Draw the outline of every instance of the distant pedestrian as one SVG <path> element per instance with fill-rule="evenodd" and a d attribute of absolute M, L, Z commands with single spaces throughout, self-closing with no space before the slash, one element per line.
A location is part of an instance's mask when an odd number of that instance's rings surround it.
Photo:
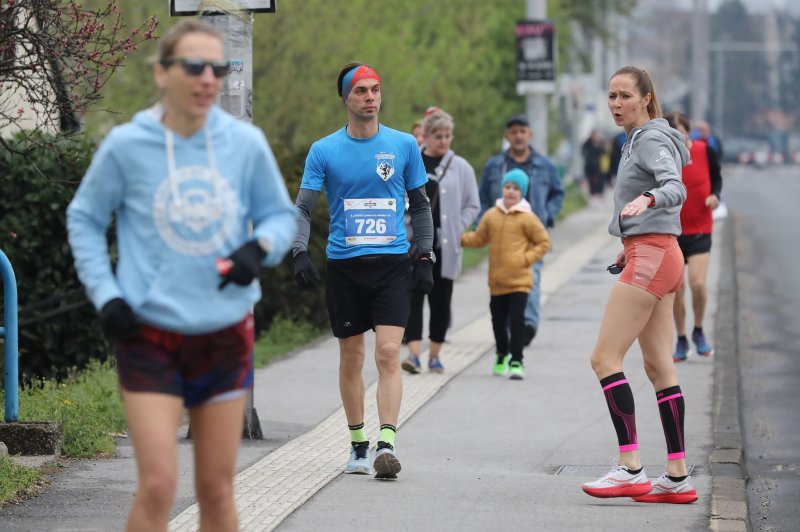
<path fill-rule="evenodd" d="M 684 400 L 671 355 L 673 297 L 683 278 L 683 258 L 676 238 L 680 233 L 680 210 L 687 193 L 681 179 L 681 168 L 690 160 L 683 136 L 662 119 L 654 86 L 648 72 L 636 67 L 623 67 L 614 74 L 609 82 L 608 105 L 616 124 L 623 127 L 627 134 L 614 195 L 614 215 L 608 230 L 611 234 L 622 238 L 624 249 L 611 267 L 622 269 L 622 275 L 610 294 L 591 361 L 604 393 L 619 443 L 618 466 L 596 481 L 581 486 L 587 494 L 597 497 L 631 497 L 641 502 L 688 503 L 697 500 L 697 494 L 690 481 L 685 463 Z M 654 388 L 667 445 L 667 471 L 651 485 L 644 471 L 639 454 L 632 389 L 622 370 L 623 358 L 637 338 L 644 358 L 644 368 Z"/>
<path fill-rule="evenodd" d="M 421 150 L 424 143 L 424 137 L 422 124 L 422 120 L 418 120 L 413 123 L 410 133 L 415 137 L 417 143 Z"/>
<path fill-rule="evenodd" d="M 609 170 L 607 176 L 607 184 L 609 187 L 613 187 L 616 181 L 618 170 L 622 155 L 622 149 L 627 139 L 627 135 L 624 130 L 613 137 L 611 144 L 611 148 Z"/>
<path fill-rule="evenodd" d="M 422 156 L 427 174 L 426 192 L 430 200 L 434 227 L 434 252 L 437 258 L 433 269 L 434 287 L 427 296 L 430 309 L 429 332 L 430 340 L 428 366 L 429 371 L 439 373 L 445 371 L 440 355 L 450 321 L 453 283 L 461 273 L 462 253 L 460 238 L 463 231 L 472 224 L 480 209 L 477 184 L 473 168 L 465 159 L 455 154 L 450 147 L 453 137 L 454 123 L 452 117 L 444 111 L 436 110 L 426 116 L 423 123 L 424 141 Z M 421 366 L 420 358 L 423 323 L 423 307 L 426 294 L 414 292 L 411 299 L 411 312 L 405 335 L 408 344 L 409 356 L 402 364 L 403 369 L 412 373 L 419 373 Z"/>
<path fill-rule="evenodd" d="M 67 212 L 69 237 L 77 272 L 100 316 L 101 324 L 115 345 L 122 398 L 137 464 L 138 487 L 125 529 L 132 531 L 166 530 L 176 490 L 178 469 L 176 436 L 185 408 L 189 412 L 194 448 L 194 478 L 201 530 L 234 531 L 239 527 L 233 489 L 237 454 L 242 434 L 246 393 L 253 388 L 253 306 L 262 296 L 257 278 L 261 265 L 278 266 L 290 246 L 296 230 L 295 214 L 278 167 L 261 130 L 239 121 L 214 105 L 228 70 L 222 35 L 202 21 L 186 21 L 173 26 L 161 39 L 154 77 L 162 99 L 157 106 L 136 114 L 132 122 L 113 129 L 100 146 Z M 115 212 L 118 259 L 114 272 L 108 253 L 105 234 Z"/>
<path fill-rule="evenodd" d="M 689 283 L 692 299 L 694 326 L 691 337 L 699 356 L 709 356 L 713 354 L 713 348 L 707 341 L 703 328 L 706 303 L 706 280 L 709 262 L 713 228 L 712 211 L 718 206 L 722 187 L 721 168 L 715 152 L 706 142 L 700 139 L 692 140 L 688 138 L 690 123 L 688 118 L 680 113 L 672 112 L 666 118 L 671 126 L 686 136 L 691 159 L 682 172 L 682 179 L 687 191 L 687 196 L 682 208 L 680 217 L 682 232 L 677 240 L 688 268 Z M 684 293 L 683 282 L 676 294 L 674 306 L 674 318 L 678 337 L 673 357 L 674 361 L 679 362 L 687 359 L 689 343 L 686 335 Z"/>
<path fill-rule="evenodd" d="M 701 119 L 694 122 L 694 127 L 690 132 L 691 139 L 696 140 L 703 140 L 714 151 L 717 156 L 717 159 L 721 161 L 723 156 L 723 148 L 721 140 L 717 136 L 713 134 L 710 124 L 706 121 Z"/>
<path fill-rule="evenodd" d="M 481 247 L 490 244 L 488 282 L 491 294 L 490 307 L 493 329 L 496 345 L 496 358 L 492 373 L 497 376 L 509 375 L 514 380 L 524 379 L 523 352 L 524 345 L 525 307 L 534 281 L 530 266 L 540 260 L 550 248 L 550 240 L 544 225 L 532 211 L 530 204 L 525 198 L 530 185 L 528 175 L 520 169 L 512 169 L 501 179 L 502 197 L 496 200 L 495 206 L 487 211 L 474 232 L 465 232 L 461 237 L 461 244 L 466 247 Z"/>
<path fill-rule="evenodd" d="M 375 478 L 395 478 L 402 468 L 394 446 L 403 388 L 400 362 L 400 346 L 408 320 L 412 290 L 428 294 L 433 287 L 433 269 L 436 258 L 432 250 L 433 228 L 429 201 L 425 192 L 426 174 L 420 151 L 413 137 L 379 123 L 383 84 L 374 69 L 363 63 L 349 63 L 342 68 L 337 79 L 337 90 L 348 117 L 347 125 L 315 142 L 310 149 L 296 202 L 299 228 L 293 249 L 296 282 L 303 288 L 315 287 L 320 277 L 308 254 L 312 212 L 323 189 L 328 197 L 330 223 L 327 248 L 326 298 L 332 331 L 339 341 L 339 386 L 351 441 L 350 458 L 343 472 L 350 474 L 373 474 L 369 456 L 370 445 L 364 427 L 364 389 L 365 331 L 375 330 L 375 360 L 378 371 L 377 399 L 380 429 L 374 466 Z M 411 221 L 420 258 L 412 269 L 404 218 L 405 194 L 409 199 Z"/>
<path fill-rule="evenodd" d="M 530 182 L 525 198 L 540 221 L 548 228 L 553 227 L 563 204 L 564 196 L 564 189 L 556 167 L 551 160 L 539 153 L 532 146 L 533 135 L 528 119 L 522 115 L 517 115 L 506 120 L 505 139 L 508 143 L 508 149 L 490 159 L 485 165 L 479 187 L 481 207 L 480 219 L 484 213 L 495 206 L 497 199 L 502 197 L 501 179 L 512 169 L 519 168 L 528 175 Z M 538 331 L 540 319 L 540 292 L 542 261 L 538 260 L 532 264 L 533 278 L 533 286 L 528 297 L 525 310 L 525 345 L 529 345 Z"/>
<path fill-rule="evenodd" d="M 598 130 L 593 130 L 591 134 L 582 147 L 582 154 L 584 158 L 584 175 L 588 185 L 588 189 L 591 199 L 596 200 L 602 199 L 605 180 L 605 176 L 602 167 L 602 159 L 606 155 L 607 149 L 605 140 L 602 135 Z"/>

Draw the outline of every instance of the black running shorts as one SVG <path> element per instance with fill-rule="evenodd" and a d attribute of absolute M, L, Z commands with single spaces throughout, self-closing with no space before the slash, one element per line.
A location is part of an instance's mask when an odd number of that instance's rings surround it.
<path fill-rule="evenodd" d="M 399 255 L 370 255 L 353 258 L 327 261 L 326 292 L 328 311 L 333 334 L 338 338 L 345 338 L 360 334 L 379 325 L 406 327 L 410 312 L 411 284 L 411 263 L 408 254 Z"/>
<path fill-rule="evenodd" d="M 690 256 L 710 252 L 712 241 L 711 234 L 686 234 L 677 237 L 678 244 L 683 254 L 685 263 L 688 263 L 688 259 Z"/>

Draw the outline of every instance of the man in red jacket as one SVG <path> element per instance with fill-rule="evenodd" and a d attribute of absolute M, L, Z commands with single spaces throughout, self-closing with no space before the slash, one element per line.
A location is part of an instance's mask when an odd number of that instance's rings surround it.
<path fill-rule="evenodd" d="M 688 268 L 694 318 L 694 328 L 691 336 L 698 355 L 709 356 L 713 353 L 713 348 L 708 344 L 703 331 L 703 324 L 706 302 L 706 279 L 709 261 L 713 227 L 712 210 L 718 206 L 722 183 L 720 165 L 715 151 L 702 139 L 690 140 L 688 136 L 690 125 L 688 117 L 674 111 L 665 117 L 672 126 L 686 136 L 691 158 L 689 163 L 683 168 L 682 178 L 687 191 L 687 197 L 681 211 L 682 234 L 677 238 Z M 685 325 L 686 312 L 684 302 L 684 290 L 682 285 L 676 294 L 673 310 L 678 338 L 673 358 L 675 362 L 686 360 L 689 348 Z"/>

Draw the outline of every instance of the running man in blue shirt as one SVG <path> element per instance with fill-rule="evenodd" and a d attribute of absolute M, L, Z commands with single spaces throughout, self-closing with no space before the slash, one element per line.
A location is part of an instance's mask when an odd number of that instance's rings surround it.
<path fill-rule="evenodd" d="M 433 286 L 433 225 L 429 201 L 425 193 L 426 171 L 414 137 L 379 124 L 378 115 L 381 104 L 381 84 L 377 73 L 365 64 L 351 63 L 341 68 L 336 87 L 348 114 L 348 123 L 341 129 L 313 144 L 308 155 L 296 203 L 299 229 L 293 248 L 296 281 L 301 288 L 309 288 L 318 284 L 319 276 L 307 252 L 312 214 L 320 193 L 325 190 L 329 203 L 330 223 L 327 247 L 326 297 L 331 327 L 340 344 L 339 386 L 351 438 L 350 458 L 344 473 L 373 474 L 369 458 L 369 443 L 364 430 L 364 384 L 362 374 L 365 355 L 364 333 L 372 328 L 376 335 L 375 359 L 379 375 L 377 391 L 378 413 L 381 426 L 374 466 L 375 478 L 395 478 L 401 467 L 395 452 L 395 436 L 402 395 L 402 374 L 400 364 L 400 346 L 410 311 L 411 290 L 428 293 Z M 412 270 L 404 220 L 405 195 L 410 203 L 411 222 L 420 256 Z"/>

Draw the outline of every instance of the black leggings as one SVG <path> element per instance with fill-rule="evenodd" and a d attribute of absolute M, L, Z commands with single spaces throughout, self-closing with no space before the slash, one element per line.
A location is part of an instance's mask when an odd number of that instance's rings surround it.
<path fill-rule="evenodd" d="M 502 355 L 511 354 L 511 359 L 515 361 L 522 361 L 523 353 L 525 322 L 525 309 L 529 293 L 523 292 L 514 292 L 498 296 L 491 296 L 490 308 L 497 353 Z"/>
<path fill-rule="evenodd" d="M 430 310 L 429 339 L 434 342 L 443 343 L 449 326 L 451 309 L 451 301 L 453 286 L 452 280 L 441 277 L 441 264 L 438 260 L 434 265 L 433 270 L 434 287 L 428 295 L 428 299 Z M 411 303 L 411 311 L 405 334 L 405 341 L 418 341 L 422 340 L 424 294 L 412 292 Z"/>

